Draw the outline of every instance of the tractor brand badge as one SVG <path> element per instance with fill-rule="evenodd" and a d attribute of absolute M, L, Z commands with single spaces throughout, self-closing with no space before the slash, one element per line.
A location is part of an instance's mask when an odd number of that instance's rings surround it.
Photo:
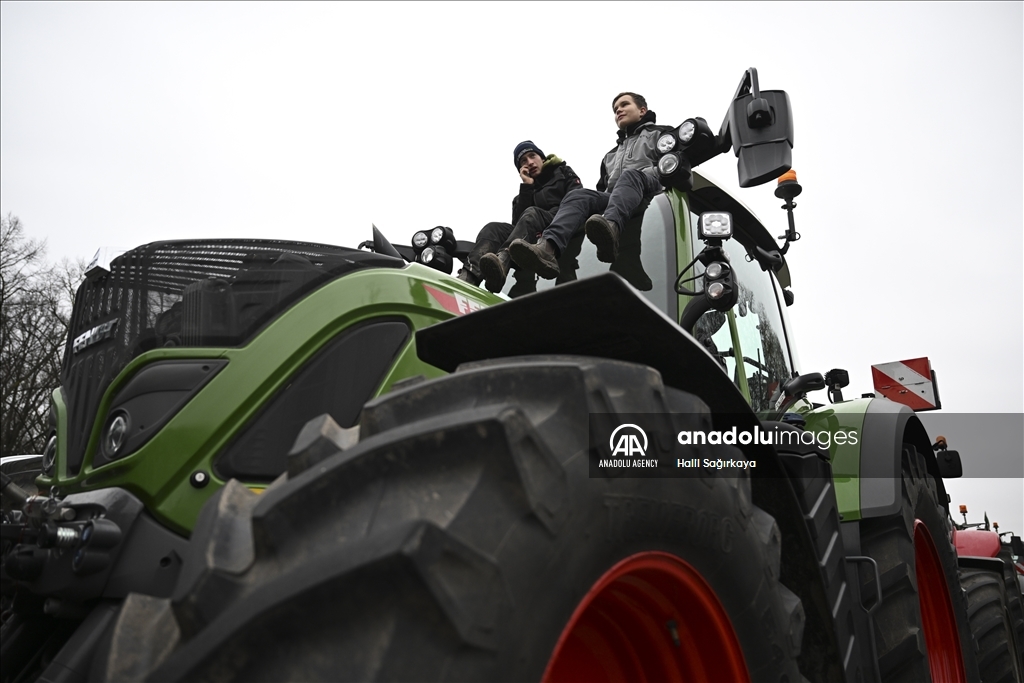
<path fill-rule="evenodd" d="M 112 338 L 117 328 L 118 320 L 115 319 L 96 326 L 87 331 L 73 340 L 72 346 L 73 354 L 77 354 L 94 345 L 108 339 Z"/>
<path fill-rule="evenodd" d="M 634 424 L 623 424 L 616 428 L 612 433 L 609 440 L 609 446 L 612 456 L 645 457 L 648 446 L 648 438 L 643 429 Z"/>
<path fill-rule="evenodd" d="M 484 307 L 484 305 L 461 294 L 445 292 L 425 284 L 424 289 L 446 310 L 456 315 L 462 315 L 479 310 Z"/>

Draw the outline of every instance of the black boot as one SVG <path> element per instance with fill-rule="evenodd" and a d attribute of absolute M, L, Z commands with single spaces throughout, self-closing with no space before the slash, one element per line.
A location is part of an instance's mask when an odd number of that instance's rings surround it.
<path fill-rule="evenodd" d="M 468 265 L 459 270 L 457 278 L 475 286 L 479 286 L 481 278 L 471 271 Z"/>
<path fill-rule="evenodd" d="M 598 260 L 605 263 L 614 263 L 617 256 L 620 231 L 615 222 L 607 220 L 603 215 L 595 214 L 586 221 L 585 230 L 587 237 L 596 247 Z"/>
<path fill-rule="evenodd" d="M 487 254 L 481 257 L 480 262 L 480 268 L 482 277 L 486 287 L 491 292 L 500 292 L 504 286 L 510 268 L 511 260 L 508 250 L 502 250 L 498 252 Z"/>
<path fill-rule="evenodd" d="M 560 272 L 556 254 L 552 242 L 542 237 L 538 244 L 532 244 L 522 239 L 514 240 L 508 249 L 517 266 L 537 273 L 539 277 L 550 280 L 556 278 Z"/>
<path fill-rule="evenodd" d="M 537 286 L 537 277 L 535 273 L 518 268 L 511 272 L 514 282 L 507 295 L 512 299 L 536 292 Z"/>

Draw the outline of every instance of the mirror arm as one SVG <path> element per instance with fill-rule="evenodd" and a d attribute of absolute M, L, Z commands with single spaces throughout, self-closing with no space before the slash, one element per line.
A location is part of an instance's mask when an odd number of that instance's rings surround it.
<path fill-rule="evenodd" d="M 759 86 L 756 68 L 750 67 L 744 73 L 741 79 L 734 96 L 734 101 L 748 94 L 753 90 L 754 98 L 760 98 Z"/>
<path fill-rule="evenodd" d="M 750 89 L 755 100 L 760 98 L 759 86 L 756 67 L 750 67 L 747 72 L 750 78 Z"/>
<path fill-rule="evenodd" d="M 755 99 L 761 98 L 756 67 L 750 67 L 744 72 L 733 98 L 733 102 L 752 92 Z M 732 109 L 731 103 L 716 137 L 716 145 L 717 155 L 727 152 L 732 148 L 732 138 L 730 124 L 730 117 Z"/>

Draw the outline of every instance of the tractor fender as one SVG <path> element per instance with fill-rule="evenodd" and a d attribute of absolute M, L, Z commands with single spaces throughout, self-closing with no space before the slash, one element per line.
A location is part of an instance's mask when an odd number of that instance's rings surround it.
<path fill-rule="evenodd" d="M 972 556 L 958 556 L 957 560 L 959 569 L 973 569 L 991 572 L 997 576 L 1001 576 L 1004 572 L 1005 566 L 1002 560 L 996 558 Z"/>
<path fill-rule="evenodd" d="M 717 360 L 700 344 L 614 272 L 569 283 L 434 324 L 416 332 L 416 350 L 421 360 L 449 372 L 466 363 L 521 356 L 590 356 L 647 365 L 660 372 L 664 384 L 698 396 L 709 406 L 717 429 L 738 428 L 752 430 L 761 423 Z M 756 458 L 758 465 L 753 479 L 765 481 L 767 486 L 786 476 L 779 457 L 772 446 L 754 443 L 742 447 L 747 456 Z M 802 521 L 798 500 L 787 485 L 772 494 L 779 508 L 774 514 Z"/>
<path fill-rule="evenodd" d="M 463 364 L 508 357 L 531 356 L 590 356 L 641 364 L 658 370 L 665 385 L 694 394 L 705 402 L 714 417 L 716 429 L 726 430 L 734 427 L 751 432 L 764 427 L 717 360 L 698 342 L 614 272 L 569 283 L 434 324 L 416 332 L 416 348 L 420 359 L 450 373 Z M 753 502 L 775 518 L 783 534 L 793 541 L 783 559 L 783 575 L 817 565 L 816 551 L 797 496 L 777 452 L 771 445 L 755 444 L 740 446 L 746 458 L 757 461 L 757 468 L 750 471 Z M 831 634 L 833 628 L 822 572 L 812 572 L 797 589 L 808 616 L 807 629 Z"/>
<path fill-rule="evenodd" d="M 914 411 L 904 405 L 884 399 L 872 399 L 865 410 L 859 461 L 861 519 L 883 517 L 896 514 L 900 508 L 902 481 L 900 467 L 903 444 L 910 443 L 925 457 L 928 472 L 934 476 L 937 484 L 940 504 L 948 503 L 946 494 L 927 432 Z"/>
<path fill-rule="evenodd" d="M 749 416 L 751 427 L 756 419 L 749 406 L 716 359 L 699 343 L 616 274 L 609 273 L 568 283 L 431 325 L 416 332 L 417 353 L 422 360 L 450 373 L 463 363 L 526 355 L 584 355 L 647 365 L 661 372 L 665 384 L 696 395 L 706 402 L 713 413 Z"/>

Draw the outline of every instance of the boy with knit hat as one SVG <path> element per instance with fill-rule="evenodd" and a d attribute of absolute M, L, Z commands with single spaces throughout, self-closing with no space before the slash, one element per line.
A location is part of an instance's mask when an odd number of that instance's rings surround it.
<path fill-rule="evenodd" d="M 622 92 L 613 99 L 613 111 L 618 130 L 618 145 L 606 154 L 601 166 L 601 177 L 596 190 L 583 189 L 574 193 L 562 203 L 544 231 L 541 239 L 530 241 L 516 239 L 510 245 L 509 250 L 517 266 L 534 271 L 542 278 L 553 279 L 560 275 L 558 259 L 572 237 L 585 229 L 587 238 L 595 245 L 599 262 L 614 263 L 617 256 L 621 229 L 645 201 L 661 190 L 656 167 L 656 141 L 663 133 L 672 128 L 656 125 L 655 113 L 649 110 L 645 99 L 636 93 Z"/>
<path fill-rule="evenodd" d="M 491 222 L 482 228 L 468 257 L 466 267 L 459 271 L 459 278 L 476 285 L 483 279 L 488 291 L 497 292 L 503 288 L 512 262 L 507 248 L 515 239 L 534 240 L 549 224 L 563 198 L 571 191 L 582 187 L 579 178 L 565 162 L 555 155 L 545 155 L 538 146 L 528 139 L 514 147 L 514 163 L 519 172 L 521 181 L 519 193 L 513 198 L 512 223 Z M 512 296 L 536 289 L 533 273 L 520 275 L 517 271 L 517 283 Z"/>

